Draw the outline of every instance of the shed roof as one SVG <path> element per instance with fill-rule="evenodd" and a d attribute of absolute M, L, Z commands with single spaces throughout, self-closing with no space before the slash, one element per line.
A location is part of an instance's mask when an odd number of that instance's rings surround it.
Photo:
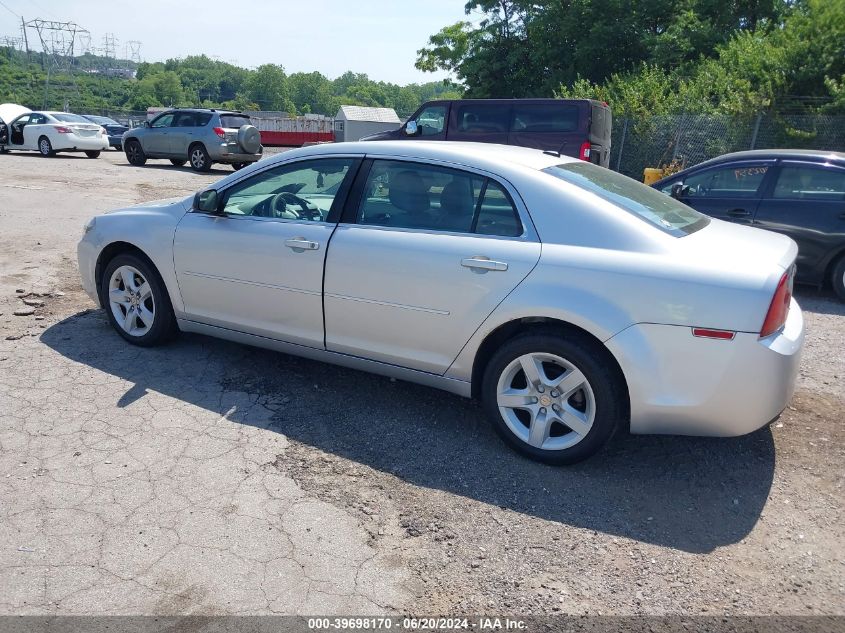
<path fill-rule="evenodd" d="M 391 108 L 386 108 L 368 107 L 348 105 L 341 105 L 337 118 L 342 118 L 348 121 L 361 121 L 391 123 L 401 123 L 395 111 Z"/>

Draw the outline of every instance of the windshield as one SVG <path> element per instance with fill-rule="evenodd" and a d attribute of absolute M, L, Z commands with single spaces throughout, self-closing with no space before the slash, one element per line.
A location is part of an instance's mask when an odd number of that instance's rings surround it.
<path fill-rule="evenodd" d="M 91 121 L 101 125 L 120 125 L 118 122 L 108 117 L 89 115 L 87 118 Z"/>
<path fill-rule="evenodd" d="M 680 237 L 692 233 L 709 224 L 709 218 L 665 194 L 611 170 L 584 162 L 573 162 L 545 168 L 543 172 L 589 191 L 646 221 L 667 233 Z"/>
<path fill-rule="evenodd" d="M 62 122 L 79 123 L 91 123 L 89 120 L 79 115 L 67 113 L 53 113 L 50 115 L 57 120 Z"/>
<path fill-rule="evenodd" d="M 244 115 L 227 114 L 221 114 L 220 117 L 221 126 L 224 128 L 230 128 L 237 129 L 244 125 L 248 125 L 251 123 L 249 117 Z"/>

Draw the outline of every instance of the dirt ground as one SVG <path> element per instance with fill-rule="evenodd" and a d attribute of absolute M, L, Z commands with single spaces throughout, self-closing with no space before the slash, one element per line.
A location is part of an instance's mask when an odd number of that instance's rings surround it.
<path fill-rule="evenodd" d="M 497 439 L 476 403 L 427 388 L 190 334 L 161 349 L 137 349 L 123 343 L 80 289 L 74 248 L 88 217 L 115 207 L 193 192 L 230 172 L 225 166 L 203 176 L 153 160 L 144 168 L 130 167 L 121 153 L 110 152 L 97 159 L 0 154 L 0 614 L 381 614 L 843 614 L 845 610 L 845 538 L 843 475 L 845 435 L 845 306 L 826 292 L 799 288 L 808 336 L 796 397 L 777 423 L 740 439 L 617 436 L 597 458 L 570 468 L 545 467 L 516 456 Z"/>

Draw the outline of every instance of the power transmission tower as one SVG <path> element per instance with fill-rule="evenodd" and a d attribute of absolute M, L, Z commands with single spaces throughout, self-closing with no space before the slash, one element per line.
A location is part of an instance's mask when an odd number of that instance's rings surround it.
<path fill-rule="evenodd" d="M 141 41 L 130 40 L 126 42 L 126 53 L 125 58 L 138 65 L 141 61 Z"/>
<path fill-rule="evenodd" d="M 78 37 L 82 34 L 90 34 L 87 30 L 73 22 L 61 22 L 38 19 L 23 23 L 25 38 L 27 29 L 35 30 L 39 38 L 44 56 L 44 62 L 47 67 L 47 76 L 45 81 L 44 108 L 48 107 L 51 79 L 54 70 L 59 71 L 64 71 L 70 80 L 70 86 L 63 86 L 70 89 L 79 97 L 79 92 L 74 73 L 74 55 Z M 64 106 L 68 106 L 68 96 L 64 94 Z M 24 40 L 28 50 L 28 40 Z"/>
<path fill-rule="evenodd" d="M 117 39 L 113 33 L 107 33 L 103 36 L 103 40 L 102 52 L 105 57 L 113 59 L 116 59 L 116 54 L 118 43 Z"/>

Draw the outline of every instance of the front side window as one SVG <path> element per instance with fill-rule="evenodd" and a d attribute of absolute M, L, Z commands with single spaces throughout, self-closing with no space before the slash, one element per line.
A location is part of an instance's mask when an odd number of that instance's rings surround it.
<path fill-rule="evenodd" d="M 845 170 L 815 166 L 782 166 L 773 194 L 773 198 L 841 201 L 845 199 Z"/>
<path fill-rule="evenodd" d="M 515 132 L 572 132 L 578 130 L 579 110 L 578 106 L 559 104 L 537 104 L 533 105 L 514 105 L 511 130 Z"/>
<path fill-rule="evenodd" d="M 509 123 L 509 107 L 501 105 L 487 104 L 476 104 L 464 104 L 457 107 L 457 131 L 461 133 L 478 133 L 478 134 L 507 132 Z"/>
<path fill-rule="evenodd" d="M 162 128 L 170 126 L 174 118 L 174 113 L 169 113 L 158 117 L 152 122 L 151 127 L 154 128 Z"/>
<path fill-rule="evenodd" d="M 343 182 L 355 160 L 351 158 L 328 158 L 294 163 L 266 170 L 231 187 L 227 192 L 223 212 L 229 215 L 301 221 L 326 222 Z"/>
<path fill-rule="evenodd" d="M 501 185 L 481 175 L 433 165 L 395 161 L 377 161 L 373 164 L 366 181 L 363 198 L 357 216 L 358 224 L 408 229 L 418 229 L 514 237 L 523 234 L 522 225 L 511 198 Z"/>
<path fill-rule="evenodd" d="M 668 233 L 679 237 L 693 232 L 709 224 L 709 219 L 704 215 L 655 189 L 611 170 L 581 161 L 547 167 L 543 172 L 590 192 Z"/>
<path fill-rule="evenodd" d="M 419 115 L 416 120 L 421 136 L 432 136 L 442 134 L 444 130 L 447 110 L 445 105 L 439 105 L 437 106 L 430 106 L 424 109 Z"/>
<path fill-rule="evenodd" d="M 764 164 L 743 164 L 739 165 L 720 167 L 707 170 L 691 175 L 684 180 L 684 195 L 693 198 L 749 198 L 755 196 L 768 170 L 768 166 Z"/>

